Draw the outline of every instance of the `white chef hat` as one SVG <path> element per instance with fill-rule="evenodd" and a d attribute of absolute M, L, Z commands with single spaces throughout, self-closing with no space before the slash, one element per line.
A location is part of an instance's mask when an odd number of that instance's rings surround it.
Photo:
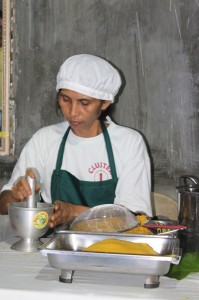
<path fill-rule="evenodd" d="M 57 81 L 56 90 L 65 89 L 69 89 L 86 95 L 97 99 L 104 100 L 109 100 L 114 103 L 114 98 L 118 92 L 121 85 L 121 78 L 118 71 L 108 62 L 106 60 L 96 56 L 88 54 L 81 54 L 69 57 L 61 66 L 59 71 L 57 75 Z"/>

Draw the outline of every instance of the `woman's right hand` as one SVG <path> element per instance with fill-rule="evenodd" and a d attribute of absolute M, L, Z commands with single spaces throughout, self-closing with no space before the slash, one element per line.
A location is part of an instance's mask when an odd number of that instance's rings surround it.
<path fill-rule="evenodd" d="M 29 176 L 33 179 L 37 178 L 36 177 L 36 173 L 35 175 L 34 169 L 30 168 L 29 167 L 26 171 L 26 172 L 25 176 L 22 176 L 17 179 L 14 183 L 11 192 L 12 190 L 12 195 L 15 200 L 18 201 L 25 201 L 27 197 L 31 195 L 32 193 L 32 192 L 27 179 L 27 176 Z M 40 189 L 41 188 L 40 183 L 36 182 L 35 188 L 35 192 L 38 192 Z"/>
<path fill-rule="evenodd" d="M 31 195 L 32 192 L 27 180 L 26 176 L 30 176 L 33 179 L 37 178 L 36 179 L 35 192 L 37 192 L 40 190 L 41 186 L 39 182 L 38 173 L 34 168 L 27 168 L 25 176 L 21 177 L 20 177 L 15 181 L 11 190 L 5 190 L 0 193 L 0 214 L 8 214 L 8 204 L 14 202 L 16 202 L 25 201 L 27 197 Z"/>

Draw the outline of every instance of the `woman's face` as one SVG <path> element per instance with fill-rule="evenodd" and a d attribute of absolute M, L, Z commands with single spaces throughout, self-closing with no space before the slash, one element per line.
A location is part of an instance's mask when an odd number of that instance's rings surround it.
<path fill-rule="evenodd" d="M 69 123 L 72 130 L 76 135 L 83 137 L 91 137 L 96 136 L 99 132 L 99 123 L 98 119 L 102 111 L 106 109 L 110 105 L 111 101 L 102 101 L 71 90 L 65 89 L 60 89 L 58 97 L 58 102 L 61 110 L 64 117 Z"/>

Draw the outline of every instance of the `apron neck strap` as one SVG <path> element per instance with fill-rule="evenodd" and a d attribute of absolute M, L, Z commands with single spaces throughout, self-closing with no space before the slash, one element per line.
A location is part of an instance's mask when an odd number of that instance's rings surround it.
<path fill-rule="evenodd" d="M 101 126 L 103 134 L 105 141 L 107 152 L 109 162 L 110 166 L 110 168 L 112 176 L 113 179 L 117 179 L 117 175 L 116 170 L 114 158 L 112 147 L 109 135 L 106 127 L 103 121 L 100 121 Z"/>
<path fill-rule="evenodd" d="M 61 169 L 61 168 L 63 157 L 65 146 L 66 140 L 68 136 L 70 129 L 71 129 L 70 126 L 69 126 L 64 135 L 62 139 L 62 141 L 59 148 L 57 159 L 56 165 L 56 169 Z"/>
<path fill-rule="evenodd" d="M 114 158 L 112 147 L 109 135 L 106 127 L 103 121 L 100 121 L 101 126 L 106 146 L 108 158 L 110 166 L 111 174 L 112 174 L 112 178 L 116 180 L 117 179 L 117 175 L 116 170 Z M 65 146 L 66 141 L 70 130 L 71 129 L 70 126 L 69 126 L 64 135 L 59 149 L 58 154 L 56 165 L 56 169 L 61 169 L 61 168 L 63 157 Z"/>

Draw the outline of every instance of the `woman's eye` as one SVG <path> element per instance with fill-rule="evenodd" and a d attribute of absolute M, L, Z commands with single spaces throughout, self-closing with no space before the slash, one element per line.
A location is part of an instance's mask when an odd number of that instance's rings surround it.
<path fill-rule="evenodd" d="M 81 103 L 83 106 L 87 106 L 89 103 L 90 102 L 86 100 L 82 100 Z"/>
<path fill-rule="evenodd" d="M 62 101 L 66 102 L 70 100 L 69 99 L 67 96 L 61 95 L 61 97 Z"/>

